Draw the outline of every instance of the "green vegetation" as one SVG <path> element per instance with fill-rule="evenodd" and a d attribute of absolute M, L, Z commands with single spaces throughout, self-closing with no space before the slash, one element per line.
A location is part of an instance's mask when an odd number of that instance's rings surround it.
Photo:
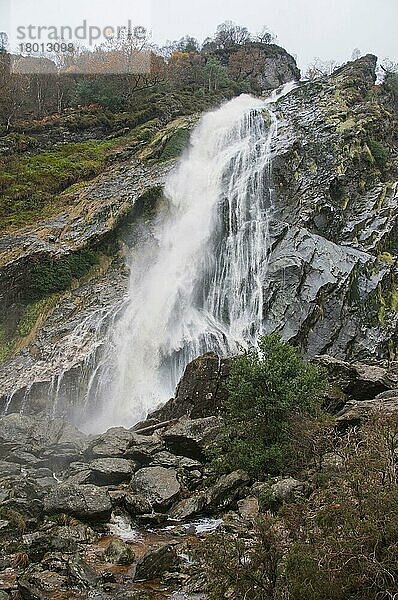
<path fill-rule="evenodd" d="M 380 168 L 385 167 L 389 159 L 390 151 L 388 147 L 373 139 L 369 139 L 367 142 L 367 145 L 370 151 L 376 165 Z"/>
<path fill-rule="evenodd" d="M 301 474 L 307 479 L 309 490 L 307 498 L 292 498 L 275 508 L 273 512 L 261 515 L 254 528 L 237 536 L 227 530 L 215 534 L 199 548 L 198 557 L 207 576 L 209 598 L 216 600 L 222 598 L 256 600 L 368 600 L 391 599 L 398 593 L 398 478 L 396 467 L 396 456 L 398 452 L 398 415 L 375 414 L 361 429 L 354 429 L 338 437 L 333 429 L 328 433 L 324 430 L 324 438 L 334 450 L 334 460 L 322 465 L 321 471 L 307 470 Z"/>
<path fill-rule="evenodd" d="M 190 136 L 190 132 L 188 129 L 180 128 L 168 139 L 164 147 L 160 156 L 160 161 L 166 161 L 178 157 L 182 152 L 187 145 L 189 141 Z"/>
<path fill-rule="evenodd" d="M 73 281 L 81 278 L 88 274 L 91 268 L 99 263 L 100 257 L 100 250 L 85 249 L 56 260 L 47 260 L 33 264 L 28 274 L 14 309 L 14 313 L 10 323 L 0 323 L 0 363 L 6 360 L 15 350 L 20 349 L 21 345 L 25 343 L 24 338 L 30 335 L 36 326 L 49 314 L 61 297 L 63 292 L 70 288 Z"/>
<path fill-rule="evenodd" d="M 35 263 L 32 267 L 29 273 L 25 288 L 25 297 L 28 302 L 36 302 L 41 299 L 55 293 L 60 292 L 68 288 L 74 279 L 79 279 L 89 271 L 91 267 L 98 263 L 98 254 L 94 251 L 89 249 L 85 249 L 57 260 L 51 260 Z"/>
<path fill-rule="evenodd" d="M 7 333 L 6 329 L 3 324 L 0 324 L 0 363 L 6 360 L 12 351 L 13 347 L 13 342 L 9 339 L 9 335 Z"/>
<path fill-rule="evenodd" d="M 263 338 L 260 342 L 260 352 L 249 352 L 237 358 L 233 363 L 227 385 L 229 394 L 223 408 L 224 430 L 213 451 L 214 456 L 213 465 L 222 472 L 241 468 L 256 476 L 273 475 L 284 471 L 290 460 L 292 449 L 292 432 L 297 419 L 306 418 L 317 414 L 320 409 L 322 393 L 326 385 L 323 373 L 316 366 L 304 362 L 299 350 L 282 341 L 278 335 L 274 334 Z"/>
<path fill-rule="evenodd" d="M 48 315 L 49 311 L 55 306 L 60 297 L 60 294 L 53 294 L 26 305 L 16 305 L 16 323 L 6 325 L 0 322 L 0 363 L 4 362 L 20 345 L 24 338 L 30 335 L 37 324 Z"/>
<path fill-rule="evenodd" d="M 22 225 L 32 220 L 40 214 L 41 218 L 47 216 L 58 202 L 57 195 L 76 182 L 89 179 L 96 175 L 104 163 L 108 151 L 116 141 L 91 142 L 76 144 L 68 144 L 58 147 L 52 151 L 37 152 L 13 157 L 7 160 L 3 159 L 1 166 L 0 179 L 0 229 L 15 225 Z"/>
<path fill-rule="evenodd" d="M 19 337 L 25 337 L 29 335 L 39 319 L 55 304 L 59 297 L 58 293 L 42 299 L 27 305 L 22 316 L 17 325 L 16 332 Z"/>

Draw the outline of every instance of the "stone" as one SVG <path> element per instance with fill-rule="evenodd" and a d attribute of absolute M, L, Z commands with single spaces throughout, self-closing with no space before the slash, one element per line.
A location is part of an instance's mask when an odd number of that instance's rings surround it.
<path fill-rule="evenodd" d="M 174 469 L 154 466 L 156 467 L 148 467 L 141 469 L 135 473 L 131 483 L 131 488 L 134 494 L 138 494 L 144 498 L 154 510 L 167 510 L 178 497 L 181 491 L 181 486 L 177 478 L 177 471 Z"/>
<path fill-rule="evenodd" d="M 149 500 L 141 495 L 128 493 L 124 499 L 124 504 L 128 512 L 131 516 L 142 515 L 150 513 L 152 509 L 152 506 Z"/>
<path fill-rule="evenodd" d="M 71 424 L 61 419 L 51 419 L 46 414 L 41 414 L 36 416 L 17 414 L 10 414 L 0 418 L 0 456 L 2 447 L 3 452 L 16 446 L 21 447 L 25 454 L 29 455 L 46 452 L 50 454 L 56 448 L 59 454 L 62 447 L 67 447 L 69 452 L 75 455 L 81 452 L 85 448 L 88 443 L 89 437 L 79 431 Z"/>
<path fill-rule="evenodd" d="M 104 553 L 104 557 L 105 561 L 117 565 L 129 565 L 133 563 L 135 558 L 135 554 L 131 547 L 120 539 L 115 538 L 111 542 L 106 549 Z"/>
<path fill-rule="evenodd" d="M 96 459 L 89 464 L 90 476 L 90 483 L 101 486 L 116 485 L 121 483 L 130 481 L 134 470 L 138 466 L 131 461 L 119 458 L 103 458 L 101 459 Z"/>
<path fill-rule="evenodd" d="M 9 462 L 2 460 L 0 460 L 0 478 L 10 475 L 20 475 L 21 473 L 21 465 L 16 463 Z"/>
<path fill-rule="evenodd" d="M 164 448 L 162 440 L 156 433 L 152 435 L 143 435 L 133 432 L 131 440 L 125 454 L 125 456 L 134 460 L 142 465 L 146 465 L 150 463 L 154 454 L 161 452 Z"/>
<path fill-rule="evenodd" d="M 336 417 L 336 424 L 339 429 L 344 429 L 358 425 L 365 422 L 373 415 L 378 414 L 376 413 L 387 415 L 398 413 L 398 389 L 378 396 L 372 400 L 364 401 L 357 401 L 353 400 L 347 403 L 341 412 Z"/>
<path fill-rule="evenodd" d="M 174 506 L 172 508 L 169 512 L 170 518 L 178 520 L 182 520 L 187 519 L 198 514 L 202 511 L 206 504 L 206 495 L 202 493 L 182 500 Z"/>
<path fill-rule="evenodd" d="M 19 593 L 24 600 L 46 600 L 50 597 L 57 597 L 62 591 L 66 592 L 69 583 L 66 575 L 42 568 L 40 565 L 33 565 L 26 570 L 17 580 Z"/>
<path fill-rule="evenodd" d="M 112 428 L 105 433 L 95 438 L 90 444 L 85 453 L 88 457 L 93 458 L 123 457 L 133 438 L 133 433 L 130 431 L 123 428 Z"/>
<path fill-rule="evenodd" d="M 348 363 L 327 355 L 315 357 L 314 361 L 318 364 L 326 369 L 329 381 L 340 388 L 347 398 L 363 401 L 374 399 L 377 395 L 389 389 L 395 382 L 390 380 L 388 369 L 384 367 L 362 363 Z"/>
<path fill-rule="evenodd" d="M 252 496 L 253 497 L 248 497 L 243 499 L 237 502 L 238 512 L 243 519 L 253 521 L 258 517 L 259 513 L 259 503 L 257 498 Z"/>
<path fill-rule="evenodd" d="M 222 475 L 214 486 L 207 491 L 207 504 L 209 508 L 216 510 L 223 510 L 230 507 L 237 500 L 238 500 L 242 490 L 250 482 L 250 478 L 246 472 L 239 470 L 226 475 Z"/>
<path fill-rule="evenodd" d="M 69 576 L 75 585 L 83 589 L 93 590 L 98 584 L 101 578 L 81 557 L 79 553 L 76 553 L 68 562 L 67 568 Z"/>
<path fill-rule="evenodd" d="M 135 581 L 141 581 L 152 580 L 161 577 L 165 572 L 174 568 L 178 564 L 179 560 L 174 547 L 172 544 L 162 544 L 161 546 L 150 548 L 146 553 L 143 558 L 138 561 L 134 577 Z"/>
<path fill-rule="evenodd" d="M 221 428 L 221 420 L 217 417 L 206 417 L 206 418 L 194 420 L 183 418 L 164 432 L 163 438 L 167 447 L 170 452 L 196 460 L 205 460 L 205 450 L 213 440 L 214 441 Z"/>
<path fill-rule="evenodd" d="M 306 484 L 291 477 L 289 477 L 280 480 L 271 486 L 271 491 L 273 499 L 278 502 L 287 502 L 303 496 L 305 492 L 306 488 Z"/>
<path fill-rule="evenodd" d="M 105 521 L 109 519 L 112 508 L 111 501 L 108 493 L 103 488 L 92 485 L 61 484 L 53 488 L 44 500 L 44 509 L 47 514 L 54 514 L 63 513 L 77 517 L 79 519 L 91 521 Z"/>
<path fill-rule="evenodd" d="M 162 407 L 151 414 L 150 416 L 162 421 L 187 417 L 194 419 L 209 417 L 219 414 L 221 406 L 227 395 L 225 384 L 229 372 L 231 360 L 219 358 L 215 353 L 207 353 L 188 364 L 176 390 L 176 397 L 172 399 Z"/>

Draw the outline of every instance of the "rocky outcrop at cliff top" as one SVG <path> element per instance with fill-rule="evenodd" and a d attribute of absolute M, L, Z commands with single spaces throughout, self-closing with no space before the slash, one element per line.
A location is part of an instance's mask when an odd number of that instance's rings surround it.
<path fill-rule="evenodd" d="M 270 222 L 268 270 L 264 278 L 264 332 L 280 331 L 284 337 L 300 345 L 309 356 L 326 353 L 344 361 L 394 357 L 397 352 L 398 293 L 396 287 L 398 197 L 397 118 L 383 87 L 374 85 L 376 57 L 366 56 L 341 68 L 329 77 L 299 84 L 289 95 L 279 100 L 275 107 L 279 129 L 272 143 L 274 207 Z M 0 367 L 0 396 L 10 412 L 24 410 L 38 412 L 51 403 L 54 410 L 61 410 L 72 402 L 91 377 L 96 358 L 106 337 L 106 326 L 117 312 L 126 294 L 128 275 L 121 259 L 102 271 L 96 279 L 84 282 L 57 301 L 57 306 L 46 314 L 18 352 Z M 111 232 L 126 245 L 134 245 L 139 237 L 151 235 L 149 217 L 139 228 L 123 238 L 116 226 L 133 207 L 148 186 L 161 186 L 174 163 L 138 162 L 113 169 L 82 191 L 73 210 L 4 239 L 1 267 L 6 301 L 8 281 L 17 281 L 30 261 L 41 256 L 60 256 Z M 180 412 L 191 418 L 199 417 L 218 401 L 216 363 L 204 377 L 209 381 L 207 393 L 201 393 L 201 403 L 195 403 L 195 391 L 180 388 L 178 396 L 185 399 Z M 157 415 L 167 420 L 172 403 Z"/>
<path fill-rule="evenodd" d="M 239 69 L 239 78 L 250 82 L 253 88 L 259 91 L 263 91 L 275 89 L 286 83 L 300 80 L 300 73 L 295 60 L 285 49 L 275 44 L 266 44 L 259 42 L 251 42 L 242 47 L 229 47 L 215 50 L 213 53 L 222 64 L 227 67 L 232 78 L 236 75 L 236 70 Z"/>

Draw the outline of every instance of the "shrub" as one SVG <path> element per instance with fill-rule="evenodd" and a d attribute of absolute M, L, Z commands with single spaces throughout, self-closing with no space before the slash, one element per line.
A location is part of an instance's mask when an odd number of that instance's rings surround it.
<path fill-rule="evenodd" d="M 73 279 L 78 279 L 87 273 L 98 261 L 98 257 L 94 250 L 85 249 L 57 260 L 50 260 L 36 263 L 31 268 L 25 290 L 25 301 L 34 302 L 57 292 L 63 291 L 69 287 Z"/>
<path fill-rule="evenodd" d="M 218 532 L 209 537 L 197 551 L 197 557 L 206 575 L 209 584 L 207 591 L 211 600 L 219 600 L 224 597 L 233 600 L 268 600 L 276 597 L 280 571 L 285 548 L 285 538 L 284 533 L 276 519 L 269 517 L 265 517 L 258 520 L 251 535 L 247 539 L 223 532 Z"/>
<path fill-rule="evenodd" d="M 398 414 L 380 414 L 373 416 L 361 429 L 355 428 L 339 439 L 335 450 L 342 462 L 338 469 L 332 466 L 323 467 L 324 485 L 318 488 L 311 479 L 312 493 L 307 500 L 290 502 L 284 505 L 275 517 L 266 516 L 260 519 L 252 530 L 244 530 L 237 533 L 219 533 L 204 542 L 198 556 L 207 578 L 210 598 L 294 600 L 393 600 L 398 594 Z"/>
<path fill-rule="evenodd" d="M 323 372 L 315 366 L 304 361 L 298 349 L 281 340 L 279 336 L 274 334 L 261 339 L 258 352 L 254 351 L 248 352 L 236 359 L 233 363 L 227 384 L 228 397 L 223 406 L 223 414 L 225 422 L 222 434 L 213 450 L 214 458 L 213 464 L 222 470 L 244 469 L 254 476 L 273 475 L 282 472 L 289 462 L 293 422 L 300 418 L 315 415 L 320 409 L 322 393 L 326 384 Z"/>

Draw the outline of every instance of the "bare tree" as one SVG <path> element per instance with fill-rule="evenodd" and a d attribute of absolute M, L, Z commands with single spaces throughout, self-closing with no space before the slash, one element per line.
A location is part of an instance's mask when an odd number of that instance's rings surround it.
<path fill-rule="evenodd" d="M 317 57 L 309 66 L 305 75 L 305 79 L 314 80 L 318 78 L 325 77 L 331 75 L 339 65 L 336 61 L 332 60 L 322 60 Z"/>

